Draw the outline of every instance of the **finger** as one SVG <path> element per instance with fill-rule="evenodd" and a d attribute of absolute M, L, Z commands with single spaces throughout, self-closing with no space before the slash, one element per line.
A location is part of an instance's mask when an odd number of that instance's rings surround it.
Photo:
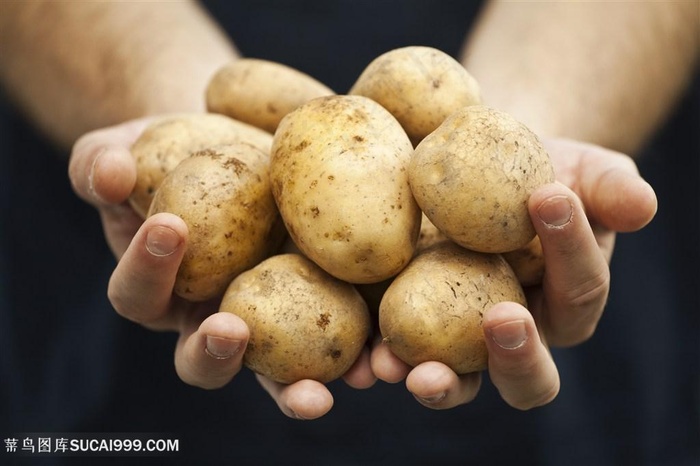
<path fill-rule="evenodd" d="M 530 196 L 529 207 L 532 220 L 542 245 L 545 264 L 545 271 L 542 283 L 547 312 L 543 314 L 541 323 L 550 344 L 554 346 L 567 346 L 577 344 L 589 338 L 593 333 L 601 316 L 608 296 L 610 281 L 609 267 L 606 256 L 601 250 L 578 198 L 569 188 L 556 182 L 538 189 Z"/>
<path fill-rule="evenodd" d="M 234 314 L 222 312 L 214 314 L 208 317 L 198 325 L 200 319 L 195 313 L 183 324 L 175 353 L 175 362 L 176 372 L 183 381 L 191 385 L 207 389 L 220 388 L 229 382 L 241 369 L 243 356 L 249 337 L 249 330 L 244 321 Z"/>
<path fill-rule="evenodd" d="M 136 170 L 135 163 L 128 149 L 124 147 L 113 145 L 104 145 L 100 146 L 90 146 L 88 150 L 82 151 L 74 154 L 69 165 L 69 175 L 74 190 L 79 197 L 91 204 L 97 206 L 122 203 L 128 198 L 135 184 L 136 178 Z"/>
<path fill-rule="evenodd" d="M 99 208 L 99 212 L 106 240 L 115 257 L 119 260 L 128 248 L 142 224 L 144 219 L 134 211 L 132 207 L 126 203 L 108 206 Z"/>
<path fill-rule="evenodd" d="M 555 398 L 559 391 L 560 383 L 558 372 L 550 353 L 540 338 L 532 315 L 524 307 L 514 303 L 499 303 L 485 313 L 483 324 L 484 333 L 489 355 L 489 376 L 504 400 L 513 407 L 524 410 L 547 404 Z"/>
<path fill-rule="evenodd" d="M 388 345 L 383 343 L 379 335 L 373 345 L 370 358 L 370 364 L 372 371 L 378 379 L 388 383 L 397 383 L 405 379 L 413 367 L 404 362 L 392 353 Z"/>
<path fill-rule="evenodd" d="M 377 379 L 372 371 L 370 361 L 371 357 L 369 348 L 365 347 L 351 367 L 343 376 L 343 378 L 348 385 L 357 389 L 364 389 L 369 388 L 374 385 Z"/>
<path fill-rule="evenodd" d="M 549 151 L 567 151 L 566 157 L 570 160 L 577 160 L 576 166 L 573 170 L 575 189 L 586 207 L 586 212 L 592 223 L 597 223 L 611 230 L 619 232 L 629 232 L 641 229 L 651 221 L 656 213 L 658 205 L 654 190 L 639 174 L 636 164 L 629 156 L 594 145 L 559 139 L 545 142 Z"/>
<path fill-rule="evenodd" d="M 73 147 L 73 152 L 85 150 L 91 146 L 110 145 L 117 145 L 127 147 L 131 146 L 138 138 L 147 126 L 163 116 L 149 116 L 131 120 L 111 126 L 95 130 L 85 134 L 76 141 Z"/>
<path fill-rule="evenodd" d="M 459 376 L 451 369 L 443 363 L 432 361 L 419 364 L 408 375 L 406 379 L 407 388 L 422 405 L 434 409 L 447 409 L 470 402 L 477 396 L 481 383 L 481 374 L 476 372 Z"/>
<path fill-rule="evenodd" d="M 133 321 L 156 328 L 172 328 L 175 322 L 166 319 L 179 266 L 184 254 L 187 235 L 187 226 L 178 216 L 161 212 L 147 219 L 134 237 L 130 245 L 118 263 L 111 277 L 108 287 L 108 296 L 115 310 L 124 317 Z"/>
<path fill-rule="evenodd" d="M 69 167 L 69 176 L 73 188 L 77 195 L 89 203 L 98 206 L 108 204 L 119 204 L 127 199 L 133 188 L 136 178 L 136 166 L 129 149 L 150 119 L 141 119 L 112 127 L 91 132 L 83 136 L 74 144 L 70 158 Z"/>
<path fill-rule="evenodd" d="M 581 179 L 581 197 L 591 216 L 595 221 L 612 230 L 619 232 L 631 232 L 639 230 L 651 222 L 657 211 L 657 199 L 653 188 L 639 176 L 623 168 L 612 168 L 602 173 L 597 173 L 592 166 Z"/>
<path fill-rule="evenodd" d="M 264 389 L 269 393 L 280 409 L 284 414 L 291 418 L 305 420 L 317 419 L 329 412 L 333 405 L 333 398 L 326 386 L 319 382 L 307 379 L 288 385 L 275 382 L 263 376 L 257 375 L 256 378 Z"/>

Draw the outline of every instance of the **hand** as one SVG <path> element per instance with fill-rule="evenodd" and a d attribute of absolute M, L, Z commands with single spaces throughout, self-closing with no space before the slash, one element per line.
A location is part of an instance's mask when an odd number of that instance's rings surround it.
<path fill-rule="evenodd" d="M 555 398 L 559 390 L 559 374 L 548 349 L 549 345 L 563 347 L 579 344 L 592 336 L 605 306 L 610 286 L 609 264 L 613 251 L 616 232 L 630 232 L 643 228 L 655 215 L 657 203 L 654 191 L 639 175 L 635 164 L 630 157 L 600 147 L 564 139 L 545 140 L 545 145 L 554 163 L 558 182 L 544 186 L 533 193 L 529 201 L 530 216 L 542 243 L 546 269 L 542 285 L 526 290 L 530 311 L 515 303 L 499 303 L 484 314 L 483 327 L 489 355 L 489 376 L 504 400 L 513 407 L 527 409 L 546 404 Z M 393 383 L 406 379 L 407 387 L 422 404 L 435 409 L 447 409 L 470 401 L 478 394 L 482 376 L 478 373 L 459 376 L 445 365 L 435 361 L 423 363 L 413 368 L 402 362 L 377 340 L 371 355 L 372 369 L 379 379 Z"/>
<path fill-rule="evenodd" d="M 118 262 L 109 283 L 108 296 L 116 311 L 124 317 L 154 330 L 177 331 L 179 336 L 175 350 L 175 368 L 180 378 L 187 383 L 207 389 L 219 388 L 226 384 L 240 371 L 249 333 L 247 326 L 241 319 L 231 313 L 218 313 L 218 301 L 191 303 L 173 294 L 173 284 L 185 250 L 188 232 L 186 224 L 177 216 L 165 213 L 154 215 L 144 221 L 129 205 L 128 198 L 135 184 L 136 168 L 129 148 L 153 118 L 145 118 L 88 133 L 77 141 L 73 148 L 69 166 L 69 174 L 75 193 L 98 210 L 107 241 Z M 334 400 L 325 385 L 307 379 L 290 385 L 279 384 L 258 376 L 259 382 L 270 394 L 285 414 L 291 417 L 310 419 L 320 417 L 331 409 Z M 369 367 L 368 348 L 343 378 L 354 388 L 367 388 L 376 381 Z"/>

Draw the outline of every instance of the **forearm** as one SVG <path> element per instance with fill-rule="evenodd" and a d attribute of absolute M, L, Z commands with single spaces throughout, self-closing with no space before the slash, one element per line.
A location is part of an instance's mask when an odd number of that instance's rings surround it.
<path fill-rule="evenodd" d="M 463 63 L 481 84 L 485 103 L 509 112 L 542 135 L 570 137 L 633 154 L 651 136 L 671 110 L 692 76 L 698 61 L 700 29 L 697 2 L 644 2 L 622 3 L 615 2 L 571 3 L 496 2 L 488 6 L 469 39 L 462 56 Z"/>
<path fill-rule="evenodd" d="M 166 112 L 204 110 L 204 93 L 207 81 L 217 68 L 237 55 L 235 48 L 195 2 L 162 3 L 158 2 L 67 2 L 33 1 L 5 3 L 0 14 L 0 41 L 3 51 L 0 55 L 0 79 L 8 94 L 48 136 L 64 147 L 69 147 L 77 137 L 89 130 L 145 115 Z"/>

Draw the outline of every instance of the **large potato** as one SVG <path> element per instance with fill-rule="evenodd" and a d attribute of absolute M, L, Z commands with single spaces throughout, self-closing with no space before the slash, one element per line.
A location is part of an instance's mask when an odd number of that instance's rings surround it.
<path fill-rule="evenodd" d="M 306 102 L 314 98 L 334 94 L 331 89 L 305 73 L 280 63 L 254 58 L 243 58 L 232 62 L 219 69 L 210 80 L 206 90 L 206 103 L 209 111 L 223 114 L 273 133 L 284 116 Z"/>
<path fill-rule="evenodd" d="M 246 322 L 250 331 L 250 338 L 244 357 L 244 364 L 253 371 L 281 383 L 291 383 L 304 379 L 311 379 L 326 383 L 341 377 L 357 359 L 370 334 L 370 319 L 366 305 L 352 285 L 332 277 L 310 260 L 298 254 L 284 254 L 271 257 L 252 269 L 239 275 L 226 290 L 219 311 L 236 314 Z"/>
<path fill-rule="evenodd" d="M 181 161 L 192 153 L 219 144 L 227 144 L 239 142 L 248 142 L 268 154 L 273 135 L 255 127 L 232 119 L 223 115 L 209 114 L 182 114 L 157 120 L 148 127 L 131 147 L 131 151 L 136 163 L 137 173 L 137 180 L 129 201 L 136 212 L 145 217 L 153 197 L 164 177 Z"/>
<path fill-rule="evenodd" d="M 549 156 L 535 134 L 508 114 L 481 105 L 465 107 L 453 114 L 416 147 L 409 165 L 409 182 L 416 200 L 425 214 L 436 227 L 450 239 L 464 247 L 481 252 L 502 253 L 521 248 L 534 238 L 535 232 L 528 211 L 528 201 L 532 192 L 540 186 L 554 181 L 554 171 Z"/>
<path fill-rule="evenodd" d="M 526 305 L 524 293 L 514 273 L 501 255 L 480 253 L 467 250 L 446 240 L 422 251 L 396 278 L 384 294 L 379 309 L 379 325 L 383 341 L 397 357 L 412 366 L 428 361 L 441 361 L 459 374 L 487 369 L 488 355 L 482 328 L 483 314 L 497 302 L 512 301 Z"/>
<path fill-rule="evenodd" d="M 461 64 L 449 55 L 437 49 L 423 46 L 409 46 L 389 51 L 373 60 L 365 69 L 349 91 L 350 95 L 363 95 L 378 102 L 397 118 L 415 145 L 435 129 L 450 115 L 464 106 L 479 104 L 481 99 L 478 83 Z"/>
<path fill-rule="evenodd" d="M 401 126 L 383 107 L 367 98 L 359 96 L 333 96 L 314 99 L 286 116 L 274 135 L 270 171 L 273 193 L 290 235 L 301 251 L 328 272 L 341 279 L 353 283 L 375 283 L 396 275 L 412 257 L 419 232 L 421 214 L 408 185 L 407 168 L 412 146 Z"/>
<path fill-rule="evenodd" d="M 271 254 L 280 244 L 284 236 L 284 229 L 271 193 L 268 170 L 269 156 L 250 144 L 238 143 L 216 146 L 196 152 L 176 166 L 164 179 L 153 200 L 148 215 L 160 212 L 168 212 L 180 216 L 188 226 L 189 232 L 186 251 L 179 270 L 174 288 L 176 294 L 190 301 L 202 301 L 221 295 L 233 278 L 243 271 L 251 268 Z"/>

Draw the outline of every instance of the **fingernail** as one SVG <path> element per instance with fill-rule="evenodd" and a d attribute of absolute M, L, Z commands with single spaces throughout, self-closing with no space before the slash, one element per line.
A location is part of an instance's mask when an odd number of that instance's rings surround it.
<path fill-rule="evenodd" d="M 421 397 L 414 395 L 417 399 L 419 401 L 426 404 L 436 404 L 440 402 L 445 399 L 446 395 L 447 395 L 446 392 L 442 392 L 433 396 Z"/>
<path fill-rule="evenodd" d="M 221 337 L 207 336 L 205 350 L 208 355 L 215 359 L 224 360 L 222 359 L 227 359 L 235 355 L 240 349 L 241 345 L 241 341 L 237 340 L 233 340 Z"/>
<path fill-rule="evenodd" d="M 97 192 L 94 184 L 95 176 L 99 162 L 101 158 L 105 151 L 103 148 L 95 157 L 89 171 L 88 176 L 88 189 L 91 195 L 98 201 L 103 202 L 102 198 Z"/>
<path fill-rule="evenodd" d="M 542 203 L 537 210 L 540 220 L 551 228 L 561 228 L 570 223 L 573 215 L 573 206 L 567 196 L 553 196 Z"/>
<path fill-rule="evenodd" d="M 497 345 L 504 349 L 512 350 L 522 347 L 526 342 L 528 338 L 526 326 L 524 320 L 517 320 L 500 324 L 492 328 L 490 332 L 490 336 Z"/>
<path fill-rule="evenodd" d="M 159 257 L 163 257 L 171 255 L 178 247 L 181 241 L 180 236 L 171 228 L 163 226 L 156 226 L 147 233 L 146 242 L 146 249 L 153 255 Z"/>

